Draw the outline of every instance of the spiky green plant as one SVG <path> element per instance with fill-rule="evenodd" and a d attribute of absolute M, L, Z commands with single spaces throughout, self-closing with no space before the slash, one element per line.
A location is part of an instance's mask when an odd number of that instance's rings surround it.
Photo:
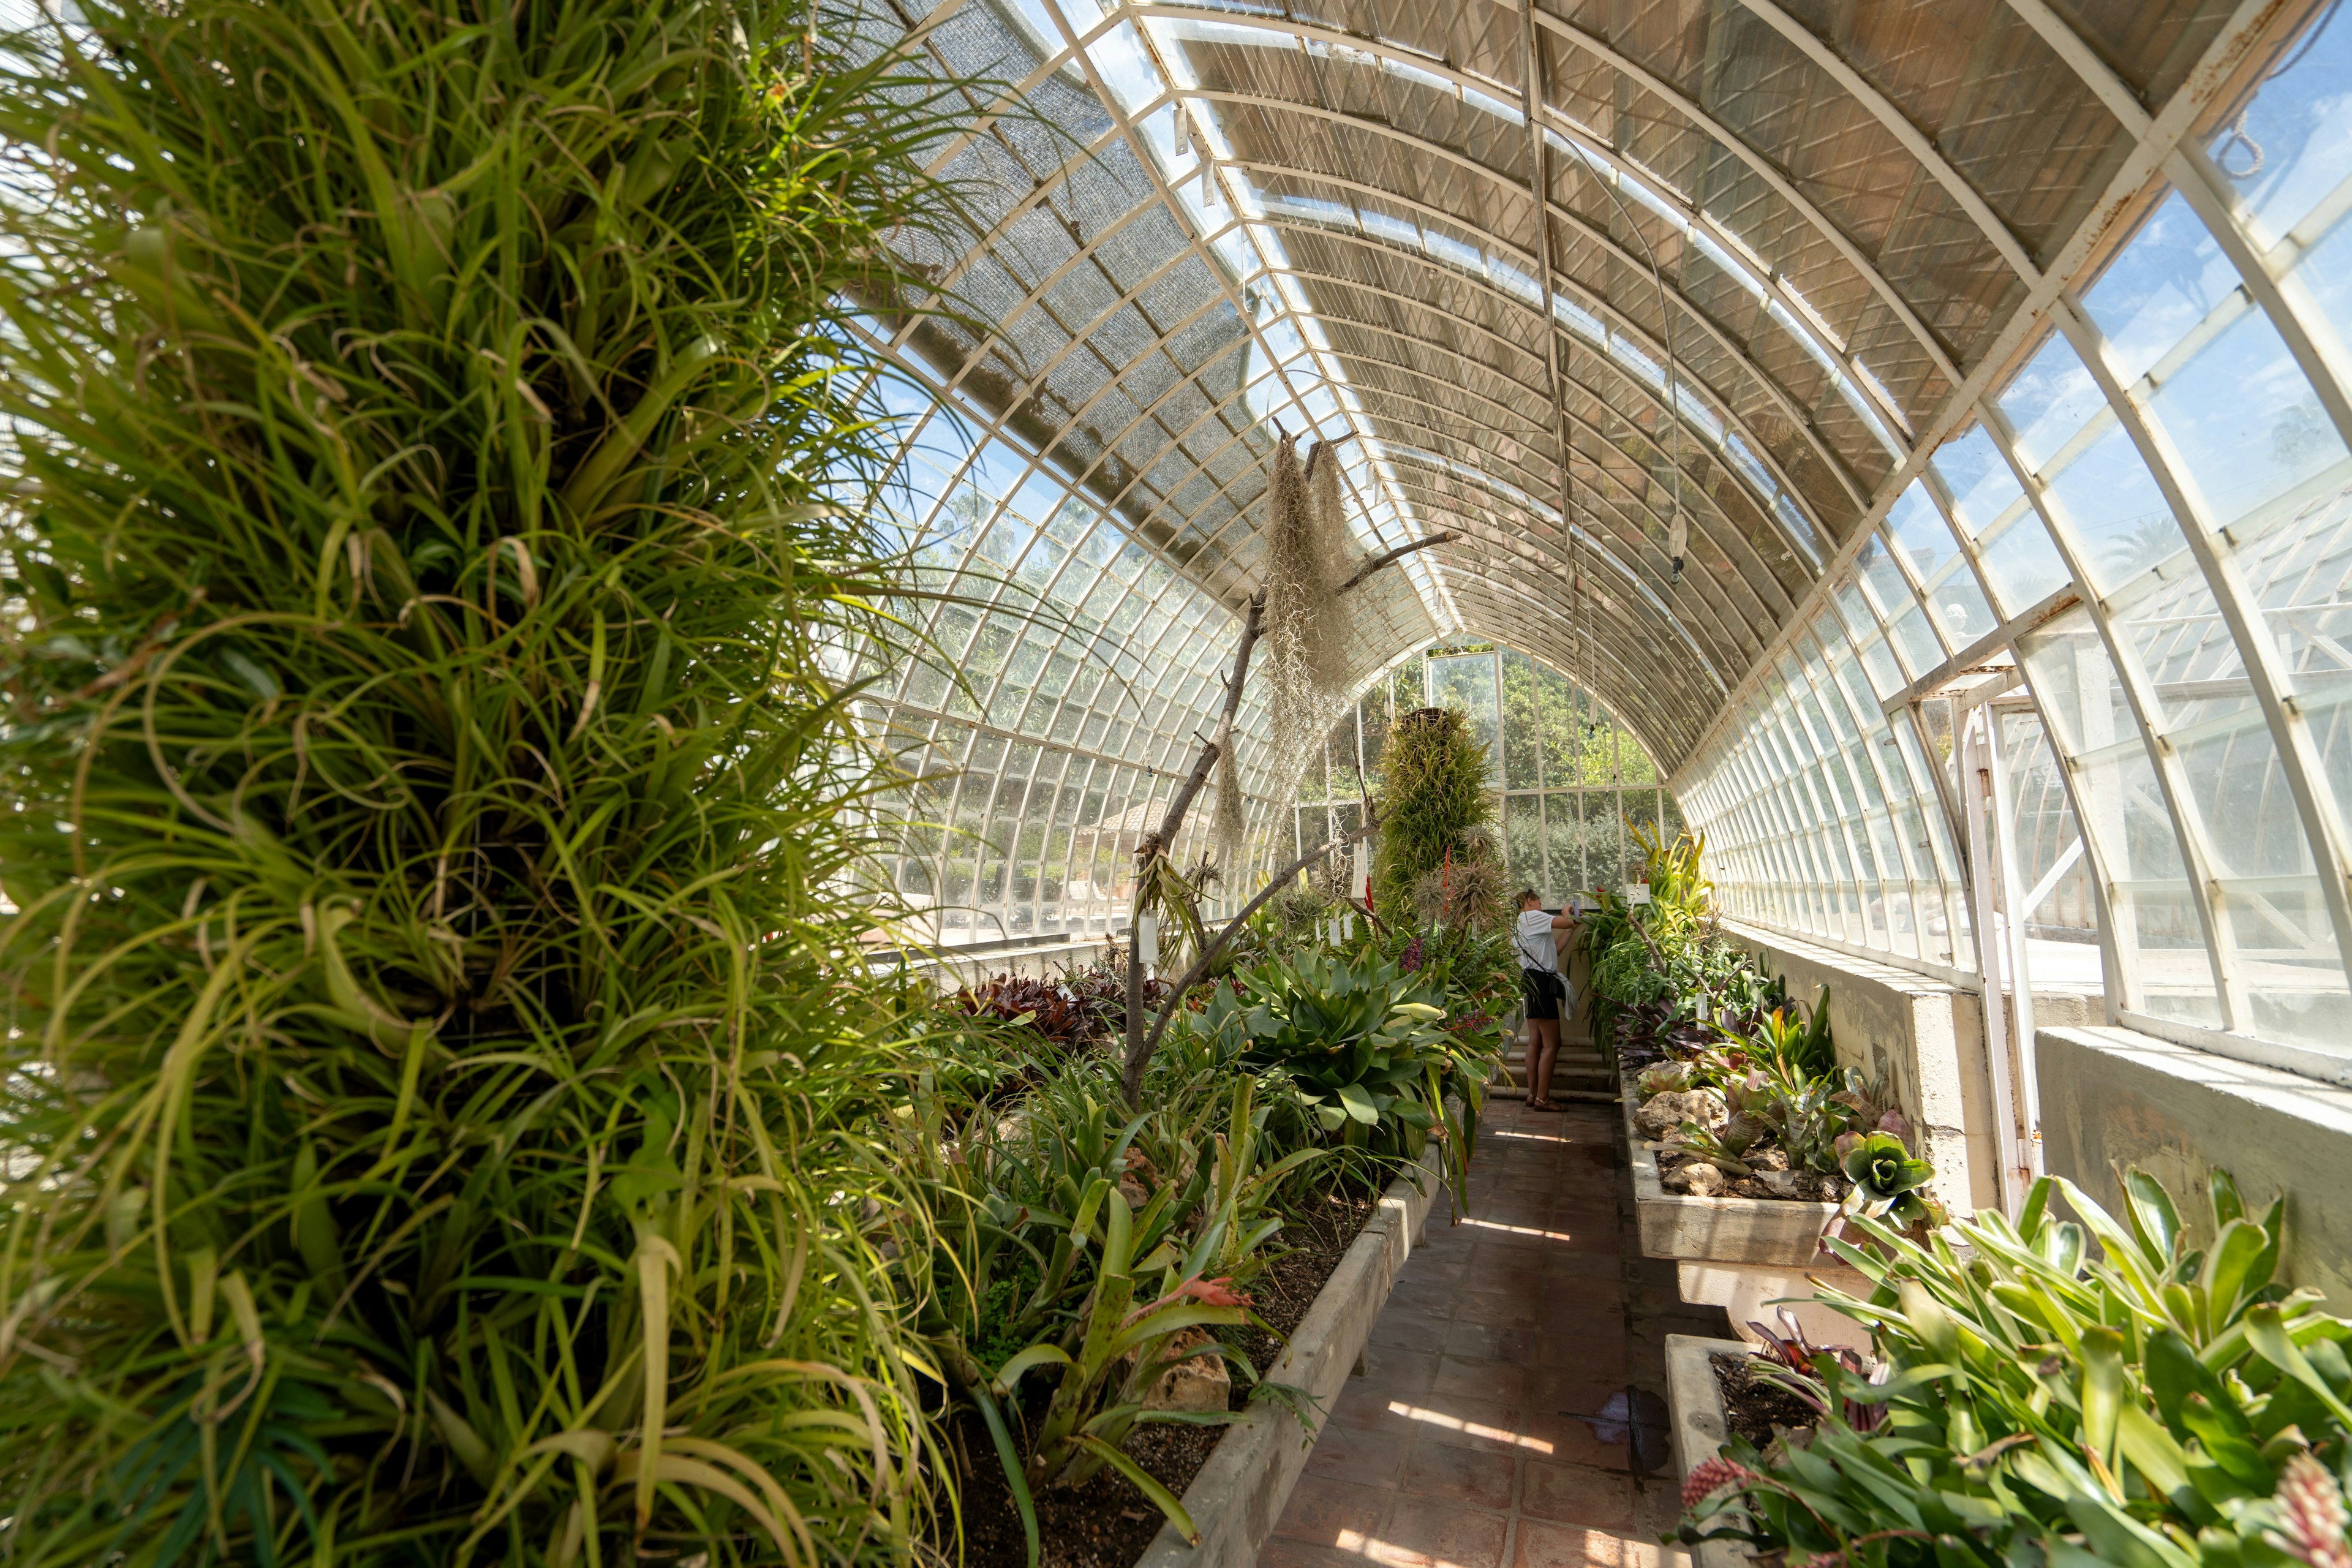
<path fill-rule="evenodd" d="M 0 881 L 19 911 L 0 931 L 10 998 L 0 1252 L 0 1490 L 6 1552 L 24 1563 L 614 1563 L 651 1552 L 808 1563 L 901 1557 L 922 1525 L 916 1400 L 866 1218 L 888 1194 L 853 1131 L 872 1066 L 838 885 L 859 850 L 834 811 L 874 776 L 845 728 L 828 650 L 869 634 L 877 540 L 830 504 L 881 449 L 857 414 L 841 313 L 898 286 L 886 239 L 938 203 L 918 173 L 935 92 L 834 55 L 838 19 L 740 0 L 94 1 L 0 44 L 0 133 L 6 146 L 0 406 L 13 425 Z"/>
<path fill-rule="evenodd" d="M 1414 887 L 1429 872 L 1444 874 L 1448 864 L 1493 855 L 1492 836 L 1475 831 L 1491 826 L 1496 809 L 1487 784 L 1486 753 L 1471 737 L 1462 714 L 1451 709 L 1426 708 L 1402 714 L 1392 726 L 1383 756 L 1385 772 L 1375 881 L 1380 909 L 1402 914 L 1414 909 Z"/>

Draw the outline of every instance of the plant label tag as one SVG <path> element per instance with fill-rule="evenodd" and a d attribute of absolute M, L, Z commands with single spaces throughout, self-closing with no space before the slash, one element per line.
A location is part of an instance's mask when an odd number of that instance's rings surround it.
<path fill-rule="evenodd" d="M 1650 888 L 1647 883 L 1627 883 L 1624 889 L 1624 901 L 1630 906 L 1647 906 L 1652 902 Z"/>
<path fill-rule="evenodd" d="M 1158 923 L 1156 915 L 1147 912 L 1139 916 L 1136 923 L 1134 945 L 1135 960 L 1148 970 L 1157 967 L 1160 961 Z"/>

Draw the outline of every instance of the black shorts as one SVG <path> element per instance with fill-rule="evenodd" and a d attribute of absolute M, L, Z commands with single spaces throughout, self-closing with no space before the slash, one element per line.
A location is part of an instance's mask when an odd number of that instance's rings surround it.
<path fill-rule="evenodd" d="M 1564 998 L 1564 986 L 1560 977 L 1553 972 L 1522 969 L 1522 985 L 1526 1017 L 1532 1021 L 1557 1021 L 1560 1016 L 1559 1004 Z"/>

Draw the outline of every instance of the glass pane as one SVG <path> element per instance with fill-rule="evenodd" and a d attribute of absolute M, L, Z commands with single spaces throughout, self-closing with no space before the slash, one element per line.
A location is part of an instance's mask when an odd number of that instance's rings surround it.
<path fill-rule="evenodd" d="M 1549 901 L 1562 902 L 1567 895 L 1590 889 L 1594 883 L 1587 869 L 1584 850 L 1585 838 L 1580 795 L 1576 792 L 1549 792 L 1544 796 Z"/>
<path fill-rule="evenodd" d="M 2268 319 L 2250 307 L 2160 386 L 2150 405 L 2201 495 L 2212 525 L 2223 528 L 2343 460 L 2347 452 L 2311 387 Z"/>
<path fill-rule="evenodd" d="M 2209 850 L 2225 963 L 2242 983 L 2249 1014 L 2242 1024 L 2258 1034 L 2329 1047 L 2352 1046 L 2352 1017 L 2334 931 L 2293 796 L 2238 649 L 2201 578 L 2177 584 L 2131 607 L 2117 627 L 2147 673 L 2193 805 L 2192 827 L 2201 830 Z"/>
<path fill-rule="evenodd" d="M 1581 799 L 1588 876 L 1594 884 L 1614 885 L 1633 879 L 1624 870 L 1625 851 L 1614 790 L 1591 790 L 1583 793 Z"/>
<path fill-rule="evenodd" d="M 1489 781 L 1498 778 L 1500 760 L 1497 742 L 1496 658 L 1490 654 L 1434 658 L 1428 661 L 1432 704 L 1462 711 L 1470 735 L 1489 757 Z"/>
<path fill-rule="evenodd" d="M 1535 795 L 1513 795 L 1507 797 L 1504 825 L 1508 879 L 1513 895 L 1524 888 L 1544 892 L 1547 885 L 1544 865 L 1545 848 L 1541 796 Z"/>
<path fill-rule="evenodd" d="M 2133 971 L 2138 1007 L 2152 1015 L 2217 1027 L 2222 1019 L 2201 925 L 2169 814 L 2147 747 L 2102 643 L 2079 608 L 2020 643 L 2030 678 L 2053 726 L 2052 742 L 2071 761 L 2089 820 L 2086 825 L 2110 884 L 2116 944 Z"/>
<path fill-rule="evenodd" d="M 1582 763 L 1581 695 L 1566 679 L 1547 668 L 1538 671 L 1538 701 L 1541 728 L 1541 765 L 1547 788 L 1580 782 Z"/>
<path fill-rule="evenodd" d="M 2111 425 L 2053 476 L 2043 475 L 2053 510 L 2075 531 L 2094 586 L 2105 593 L 2187 550 L 2185 538 L 2131 439 L 2119 426 Z"/>
<path fill-rule="evenodd" d="M 2241 289 L 2241 280 L 2205 226 L 2177 191 L 2163 201 L 2084 297 L 2085 309 L 2108 340 L 2110 362 L 2119 381 L 2127 385 L 2152 369 L 2179 342 Z"/>
<path fill-rule="evenodd" d="M 2104 963 L 2098 942 L 2098 912 L 2091 866 L 2058 764 L 2037 715 L 2029 711 L 2004 713 L 2001 744 L 2011 808 L 2012 851 L 2022 885 L 2013 895 L 2022 904 L 2031 981 L 2036 991 L 2099 995 L 2104 988 Z"/>
<path fill-rule="evenodd" d="M 1506 651 L 1501 658 L 1503 719 L 1503 784 L 1509 790 L 1537 789 L 1541 785 L 1539 761 L 1542 736 L 1538 710 L 1535 666 L 1525 655 Z"/>

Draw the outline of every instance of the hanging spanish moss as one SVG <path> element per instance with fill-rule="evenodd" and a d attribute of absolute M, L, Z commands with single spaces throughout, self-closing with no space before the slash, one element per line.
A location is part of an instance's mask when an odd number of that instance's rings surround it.
<path fill-rule="evenodd" d="M 1345 628 L 1338 611 L 1337 583 L 1344 554 L 1328 551 L 1313 494 L 1313 469 L 1328 470 L 1333 494 L 1330 513 L 1337 515 L 1336 463 L 1320 446 L 1305 471 L 1297 459 L 1295 438 L 1286 434 L 1276 447 L 1270 470 L 1265 577 L 1266 602 L 1262 658 L 1277 771 L 1286 773 L 1320 742 L 1345 695 Z"/>
<path fill-rule="evenodd" d="M 1239 868 L 1245 826 L 1242 790 L 1235 753 L 1238 746 L 1228 744 L 1221 752 L 1217 766 L 1216 788 L 1217 792 L 1212 836 L 1215 865 L 1229 879 Z"/>

